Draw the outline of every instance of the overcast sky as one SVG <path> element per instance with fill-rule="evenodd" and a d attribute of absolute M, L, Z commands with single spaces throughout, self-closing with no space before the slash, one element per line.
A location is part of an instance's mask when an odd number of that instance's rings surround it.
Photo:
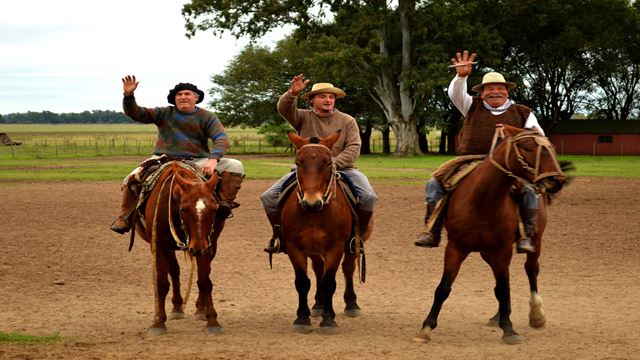
<path fill-rule="evenodd" d="M 0 10 L 0 114 L 48 111 L 59 113 L 81 112 L 87 110 L 121 110 L 122 85 L 121 78 L 127 74 L 135 74 L 140 83 L 135 95 L 140 105 L 151 107 L 165 105 L 168 92 L 178 82 L 192 82 L 205 92 L 210 86 L 209 76 L 222 72 L 229 61 L 247 44 L 246 40 L 237 41 L 230 36 L 219 38 L 210 33 L 199 33 L 191 39 L 186 39 L 181 9 L 186 0 L 20 0 L 16 1 L 3 1 Z M 263 44 L 273 45 L 273 40 L 263 40 Z M 271 37 L 278 39 L 282 34 Z"/>

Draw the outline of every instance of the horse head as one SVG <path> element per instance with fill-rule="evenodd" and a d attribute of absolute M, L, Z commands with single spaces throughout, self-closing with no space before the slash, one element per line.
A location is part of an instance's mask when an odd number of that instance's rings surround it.
<path fill-rule="evenodd" d="M 191 255 L 196 256 L 203 254 L 211 247 L 211 236 L 214 230 L 214 225 L 215 213 L 219 205 L 217 200 L 214 195 L 215 186 L 218 180 L 218 174 L 216 173 L 206 182 L 195 179 L 186 178 L 176 173 L 174 179 L 174 185 L 172 189 L 172 202 L 178 203 L 180 221 L 182 230 L 186 238 L 185 242 Z"/>
<path fill-rule="evenodd" d="M 304 138 L 292 132 L 287 135 L 297 149 L 295 161 L 298 186 L 297 192 L 299 203 L 306 211 L 318 211 L 322 209 L 325 204 L 329 202 L 332 196 L 335 195 L 336 185 L 335 187 L 336 171 L 333 161 L 331 149 L 340 136 L 340 130 L 324 138 L 310 137 L 312 138 Z"/>
<path fill-rule="evenodd" d="M 521 129 L 507 125 L 497 124 L 493 144 L 489 156 L 493 164 L 508 175 L 521 181 L 533 184 L 543 184 L 547 192 L 552 193 L 558 192 L 566 181 L 566 177 L 559 165 L 554 147 L 547 138 L 535 130 Z"/>

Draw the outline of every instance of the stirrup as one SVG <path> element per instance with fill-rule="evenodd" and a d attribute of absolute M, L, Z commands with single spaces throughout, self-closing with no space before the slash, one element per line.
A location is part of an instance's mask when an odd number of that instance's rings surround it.
<path fill-rule="evenodd" d="M 266 252 L 271 254 L 276 253 L 280 253 L 281 251 L 281 240 L 277 237 L 274 236 L 269 240 L 268 247 L 262 249 Z"/>
<path fill-rule="evenodd" d="M 522 238 L 517 241 L 516 248 L 516 252 L 519 253 L 535 253 L 535 247 L 534 247 L 530 238 Z"/>
<path fill-rule="evenodd" d="M 349 242 L 345 244 L 345 253 L 350 254 L 355 254 L 356 252 L 356 236 L 353 236 L 349 241 Z M 361 253 L 364 253 L 364 241 L 361 237 L 360 240 L 360 249 Z"/>

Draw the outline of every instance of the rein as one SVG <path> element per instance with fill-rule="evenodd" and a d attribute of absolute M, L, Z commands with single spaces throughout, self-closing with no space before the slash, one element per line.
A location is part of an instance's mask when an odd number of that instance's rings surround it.
<path fill-rule="evenodd" d="M 544 178 L 559 175 L 564 175 L 558 162 L 555 156 L 555 152 L 549 140 L 536 131 L 524 131 L 514 136 L 507 139 L 508 143 L 506 148 L 504 161 L 506 168 L 496 161 L 493 156 L 498 140 L 505 138 L 504 127 L 498 126 L 495 131 L 489 155 L 489 159 L 494 166 L 510 177 L 520 182 L 525 185 L 535 183 Z M 524 159 L 520 151 L 517 146 L 517 142 L 526 138 L 533 138 L 535 142 L 539 145 L 536 150 L 536 158 L 535 167 L 532 168 Z M 531 182 L 513 173 L 509 165 L 509 160 L 512 148 L 515 155 L 522 168 L 534 175 L 534 180 Z M 543 148 L 547 149 L 552 156 L 557 171 L 540 173 L 541 153 Z"/>

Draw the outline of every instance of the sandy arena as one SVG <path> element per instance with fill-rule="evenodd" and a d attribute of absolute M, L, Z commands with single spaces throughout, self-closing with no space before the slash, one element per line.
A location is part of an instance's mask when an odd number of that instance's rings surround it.
<path fill-rule="evenodd" d="M 146 331 L 154 316 L 149 245 L 138 239 L 131 252 L 127 252 L 128 237 L 118 235 L 107 229 L 117 211 L 119 182 L 67 183 L 0 183 L 1 254 L 0 259 L 0 331 L 43 335 L 59 334 L 65 338 L 56 344 L 0 344 L 0 359 L 451 359 L 640 359 L 640 227 L 640 180 L 579 178 L 566 188 L 551 207 L 549 224 L 545 233 L 539 284 L 548 323 L 541 330 L 528 327 L 528 284 L 523 269 L 524 255 L 514 255 L 511 268 L 512 322 L 524 341 L 518 345 L 503 345 L 500 330 L 485 325 L 497 308 L 490 268 L 474 253 L 463 265 L 430 343 L 423 345 L 412 340 L 427 315 L 442 269 L 444 246 L 434 249 L 416 248 L 412 242 L 421 229 L 423 185 L 373 184 L 380 198 L 375 216 L 375 229 L 367 248 L 367 284 L 355 284 L 363 314 L 358 319 L 342 316 L 343 279 L 339 278 L 335 305 L 340 335 L 298 334 L 290 330 L 297 304 L 291 267 L 286 255 L 275 255 L 274 269 L 269 271 L 266 253 L 262 251 L 271 233 L 258 199 L 272 181 L 245 181 L 239 196 L 240 206 L 220 237 L 218 254 L 213 263 L 214 301 L 224 333 L 220 335 L 204 335 L 204 322 L 191 318 L 167 321 L 168 333 L 150 338 Z M 192 315 L 197 291 L 195 284 L 186 312 Z M 185 263 L 180 255 L 183 272 L 183 284 L 187 284 Z M 312 319 L 315 328 L 320 320 Z"/>

